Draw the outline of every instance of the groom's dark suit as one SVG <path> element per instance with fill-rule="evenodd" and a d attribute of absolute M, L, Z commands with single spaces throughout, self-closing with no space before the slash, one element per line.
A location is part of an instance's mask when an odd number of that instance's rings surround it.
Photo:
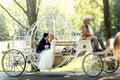
<path fill-rule="evenodd" d="M 50 49 L 50 46 L 51 44 L 43 38 L 42 38 L 39 43 L 37 47 L 36 52 L 39 53 L 43 50 L 45 50 L 45 45 L 48 45 Z"/>

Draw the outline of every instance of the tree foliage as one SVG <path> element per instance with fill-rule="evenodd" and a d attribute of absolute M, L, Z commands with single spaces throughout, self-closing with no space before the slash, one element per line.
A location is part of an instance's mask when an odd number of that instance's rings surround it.
<path fill-rule="evenodd" d="M 0 41 L 7 40 L 9 39 L 8 35 L 9 37 L 6 24 L 5 20 L 5 16 L 4 18 L 3 14 L 0 14 L 0 34 L 1 38 L 0 36 Z"/>
<path fill-rule="evenodd" d="M 110 0 L 110 14 L 111 22 L 112 34 L 113 38 L 116 34 L 116 33 L 120 31 L 120 19 L 119 21 L 120 15 L 120 1 L 118 0 Z"/>
<path fill-rule="evenodd" d="M 101 29 L 102 34 L 107 30 L 104 30 L 104 16 L 103 12 L 104 12 L 103 0 L 13 0 L 13 3 L 8 7 L 4 6 L 1 2 L 0 4 L 1 8 L 5 11 L 4 14 L 6 22 L 6 26 L 12 29 L 14 28 L 15 32 L 13 33 L 21 35 L 21 33 L 17 33 L 25 30 L 23 29 L 29 29 L 30 26 L 38 19 L 42 18 L 43 16 L 50 15 L 57 15 L 62 17 L 66 20 L 73 25 L 73 29 L 77 31 L 78 31 L 82 24 L 84 16 L 88 15 L 92 17 L 91 25 L 94 30 L 95 31 Z M 119 8 L 120 10 L 119 0 L 109 0 L 110 2 L 110 17 L 112 25 L 112 30 L 116 30 L 116 31 L 119 30 L 119 24 L 120 20 L 119 19 L 120 17 L 119 12 L 120 14 Z M 12 19 L 8 18 L 8 15 L 9 15 Z M 3 13 L 2 10 L 1 13 Z M 7 15 L 5 14 L 9 14 Z M 49 24 L 51 24 L 50 22 Z"/>
<path fill-rule="evenodd" d="M 17 19 L 16 18 L 15 16 L 11 14 L 11 12 L 0 3 L 1 8 L 5 10 L 3 11 L 6 11 L 8 15 L 20 25 L 24 28 L 26 29 L 30 29 L 29 28 L 37 19 L 38 14 L 39 10 L 40 2 L 42 0 L 28 0 L 24 1 L 18 0 L 13 0 L 15 4 L 19 7 L 26 16 L 27 17 L 28 25 L 30 25 L 26 27 L 26 26 Z M 22 6 L 24 5 L 20 3 L 22 2 L 27 4 L 24 6 Z M 17 10 L 16 9 L 16 11 L 17 11 Z"/>

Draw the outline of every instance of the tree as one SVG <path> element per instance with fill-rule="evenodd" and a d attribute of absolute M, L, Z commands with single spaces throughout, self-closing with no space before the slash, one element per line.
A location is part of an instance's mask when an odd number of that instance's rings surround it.
<path fill-rule="evenodd" d="M 41 0 L 36 1 L 38 0 L 26 0 L 26 8 L 25 8 L 20 4 L 19 3 L 17 0 L 13 0 L 16 4 L 17 5 L 19 6 L 26 15 L 29 23 L 29 27 L 30 26 L 37 20 L 40 4 Z M 28 27 L 25 26 L 15 18 L 16 17 L 12 15 L 4 6 L 0 3 L 1 8 L 5 10 L 12 19 L 14 20 L 20 25 L 24 28 L 28 30 Z"/>
<path fill-rule="evenodd" d="M 104 12 L 104 24 L 105 28 L 104 26 L 105 30 L 105 36 L 106 42 L 110 37 L 111 39 L 111 23 L 110 19 L 109 6 L 109 0 L 103 0 Z"/>

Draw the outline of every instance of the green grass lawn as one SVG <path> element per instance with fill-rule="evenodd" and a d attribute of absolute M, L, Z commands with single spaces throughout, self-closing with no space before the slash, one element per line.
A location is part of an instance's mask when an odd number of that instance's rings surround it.
<path fill-rule="evenodd" d="M 78 57 L 80 58 L 73 59 L 71 62 L 64 66 L 56 68 L 51 70 L 51 71 L 55 72 L 54 71 L 56 72 L 63 71 L 82 71 L 82 58 L 84 57 Z"/>

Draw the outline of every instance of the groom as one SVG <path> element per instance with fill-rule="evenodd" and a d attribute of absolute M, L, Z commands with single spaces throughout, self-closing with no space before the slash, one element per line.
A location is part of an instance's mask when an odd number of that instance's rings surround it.
<path fill-rule="evenodd" d="M 37 47 L 36 52 L 39 53 L 43 50 L 49 49 L 51 44 L 50 45 L 48 38 L 49 40 L 49 34 L 48 33 L 44 33 L 43 36 L 43 37 L 40 41 Z"/>

